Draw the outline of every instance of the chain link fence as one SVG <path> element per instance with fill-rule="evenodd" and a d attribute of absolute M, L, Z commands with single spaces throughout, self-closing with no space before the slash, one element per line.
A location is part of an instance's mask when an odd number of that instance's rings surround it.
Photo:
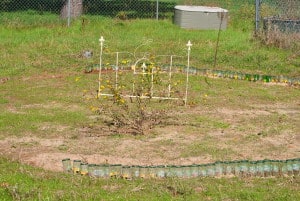
<path fill-rule="evenodd" d="M 174 7 L 177 5 L 192 5 L 211 6 L 222 7 L 226 9 L 233 8 L 235 9 L 246 3 L 254 5 L 254 0 L 179 0 L 0 0 L 0 12 L 34 11 L 39 14 L 42 14 L 48 12 L 59 15 L 63 18 L 70 17 L 76 17 L 82 15 L 100 15 L 110 17 L 116 17 L 128 19 L 137 18 L 149 18 L 158 19 L 171 18 L 174 13 Z"/>
<path fill-rule="evenodd" d="M 84 15 L 96 15 L 114 18 L 125 19 L 143 18 L 158 19 L 172 18 L 174 14 L 174 7 L 177 5 L 191 5 L 214 6 L 221 7 L 229 10 L 231 17 L 242 10 L 252 10 L 256 3 L 256 17 L 253 12 L 250 17 L 252 21 L 256 20 L 256 29 L 257 31 L 262 28 L 269 29 L 275 24 L 279 29 L 285 31 L 286 29 L 300 31 L 300 25 L 298 20 L 300 19 L 300 0 L 217 0 L 0 0 L 0 14 L 5 13 L 30 12 L 36 15 L 40 15 L 51 14 L 59 17 L 59 19 L 68 19 L 69 24 L 71 19 Z M 238 17 L 243 19 L 247 17 L 249 18 L 248 12 L 244 12 L 244 16 L 239 15 Z M 1 22 L 1 14 L 0 16 L 0 24 Z"/>
<path fill-rule="evenodd" d="M 300 32 L 300 0 L 283 0 L 285 1 L 279 0 L 256 0 L 256 30 L 262 28 L 265 30 L 277 30 L 283 32 Z"/>
<path fill-rule="evenodd" d="M 290 48 L 299 49 L 300 45 L 300 0 L 284 0 L 286 1 L 278 0 L 256 0 L 256 34 L 265 44 L 274 46 L 282 48 Z"/>
<path fill-rule="evenodd" d="M 47 12 L 55 14 L 60 15 L 61 18 L 73 17 L 77 17 L 83 14 L 88 15 L 99 15 L 111 17 L 118 17 L 123 19 L 134 18 L 164 18 L 171 17 L 175 6 L 179 1 L 177 0 L 1 0 L 0 5 L 0 12 L 9 12 L 24 11 L 33 10 L 40 14 Z"/>

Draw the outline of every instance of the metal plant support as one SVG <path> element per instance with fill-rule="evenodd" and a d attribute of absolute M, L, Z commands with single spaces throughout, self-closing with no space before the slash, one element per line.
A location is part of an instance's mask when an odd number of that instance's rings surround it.
<path fill-rule="evenodd" d="M 101 93 L 101 75 L 102 63 L 102 59 L 103 49 L 104 41 L 105 41 L 102 35 L 99 40 L 100 44 L 100 50 L 99 65 L 99 73 L 98 82 L 99 84 L 97 92 L 97 99 Z"/>
<path fill-rule="evenodd" d="M 189 75 L 190 59 L 190 53 L 192 44 L 189 40 L 187 44 L 186 43 L 188 56 L 187 64 L 187 68 L 186 71 L 187 69 L 186 76 L 186 86 L 185 97 L 184 102 L 185 100 L 185 106 L 187 106 L 188 95 L 188 91 Z"/>
<path fill-rule="evenodd" d="M 146 72 L 147 65 L 146 67 L 145 61 L 149 60 L 145 54 L 142 58 L 138 58 L 135 62 L 131 67 L 131 70 L 133 74 L 132 87 L 131 94 L 120 95 L 125 98 L 137 98 L 135 97 L 151 99 L 170 100 L 178 100 L 182 98 L 176 97 L 171 97 L 171 84 L 172 72 L 173 58 L 177 55 L 158 55 L 161 56 L 170 56 L 170 61 L 168 73 L 168 87 L 166 96 L 155 96 L 154 91 L 154 74 L 160 71 L 158 71 L 157 67 L 152 67 L 150 72 Z M 138 94 L 136 90 L 136 84 L 135 80 L 137 75 L 145 76 L 146 74 L 151 75 L 150 88 L 150 94 L 146 95 L 142 94 Z M 102 90 L 103 86 L 102 85 L 102 78 L 103 48 L 105 39 L 101 36 L 100 40 L 99 38 L 100 46 L 99 67 L 98 82 L 97 97 L 106 96 L 112 97 L 115 95 L 108 93 L 103 93 Z M 190 55 L 192 43 L 189 40 L 186 45 L 187 47 L 187 61 L 186 74 L 185 91 L 185 95 L 182 99 L 187 107 L 188 95 L 188 87 L 190 67 Z M 114 66 L 115 74 L 115 81 L 114 86 L 117 91 L 119 83 L 118 82 L 119 76 L 118 74 L 121 69 L 119 67 L 119 54 L 122 53 L 131 54 L 127 52 L 116 52 L 116 65 Z M 143 62 L 140 70 L 138 70 L 138 63 Z M 143 92 L 144 86 L 140 86 Z M 135 57 L 136 52 L 132 55 Z"/>

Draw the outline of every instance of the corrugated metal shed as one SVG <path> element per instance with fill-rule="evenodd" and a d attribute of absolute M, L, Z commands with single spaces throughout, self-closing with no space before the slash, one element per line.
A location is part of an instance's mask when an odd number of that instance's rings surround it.
<path fill-rule="evenodd" d="M 217 7 L 195 6 L 191 6 L 177 5 L 179 6 L 175 6 L 174 21 L 174 23 L 182 28 L 191 29 L 215 30 L 219 29 L 221 23 L 221 29 L 226 29 L 227 25 L 228 14 L 228 10 Z"/>

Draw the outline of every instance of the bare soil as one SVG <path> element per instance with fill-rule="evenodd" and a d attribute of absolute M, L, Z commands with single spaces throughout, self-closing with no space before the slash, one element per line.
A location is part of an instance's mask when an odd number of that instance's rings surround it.
<path fill-rule="evenodd" d="M 225 107 L 219 108 L 212 111 L 202 106 L 194 107 L 191 112 L 200 116 L 204 114 L 213 117 L 218 117 L 231 126 L 227 127 L 208 130 L 198 126 L 184 126 L 180 125 L 159 127 L 152 131 L 153 134 L 145 136 L 129 136 L 107 135 L 101 127 L 95 128 L 86 127 L 82 128 L 77 128 L 75 132 L 67 127 L 56 127 L 57 136 L 47 138 L 38 137 L 30 133 L 20 135 L 25 137 L 8 137 L 0 141 L 0 154 L 6 157 L 9 157 L 21 162 L 53 171 L 62 171 L 62 167 L 61 160 L 65 158 L 76 159 L 80 159 L 89 163 L 102 163 L 132 165 L 143 165 L 174 164 L 180 165 L 208 163 L 218 160 L 230 160 L 245 159 L 256 160 L 268 158 L 271 159 L 279 159 L 296 158 L 300 157 L 300 108 L 299 101 L 288 105 L 266 105 L 260 104 L 252 105 L 252 110 L 237 110 Z M 276 113 L 279 117 L 274 121 L 270 121 L 268 125 L 260 124 L 259 119 L 267 118 Z M 53 125 L 41 125 L 40 129 L 44 131 L 52 129 Z M 290 121 L 294 122 L 292 127 L 283 127 Z M 276 132 L 277 126 L 282 126 L 280 131 Z"/>

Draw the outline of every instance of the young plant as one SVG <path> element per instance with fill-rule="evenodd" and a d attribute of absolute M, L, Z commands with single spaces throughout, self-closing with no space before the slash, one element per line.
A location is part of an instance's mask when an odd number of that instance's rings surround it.
<path fill-rule="evenodd" d="M 132 80 L 133 88 L 131 95 L 127 88 L 130 86 L 120 83 L 116 84 L 112 77 L 101 83 L 105 83 L 105 85 L 101 85 L 99 90 L 100 94 L 99 98 L 101 106 L 100 105 L 101 111 L 97 110 L 101 121 L 108 127 L 111 133 L 140 135 L 144 135 L 150 132 L 155 126 L 164 124 L 169 118 L 167 111 L 169 111 L 169 101 L 153 99 L 153 86 L 155 83 L 157 94 L 162 94 L 165 87 L 162 82 L 160 71 L 159 67 L 154 67 L 153 62 L 147 65 L 143 64 L 141 73 L 137 73 L 127 77 L 128 80 Z M 100 93 L 106 91 L 101 95 Z"/>

